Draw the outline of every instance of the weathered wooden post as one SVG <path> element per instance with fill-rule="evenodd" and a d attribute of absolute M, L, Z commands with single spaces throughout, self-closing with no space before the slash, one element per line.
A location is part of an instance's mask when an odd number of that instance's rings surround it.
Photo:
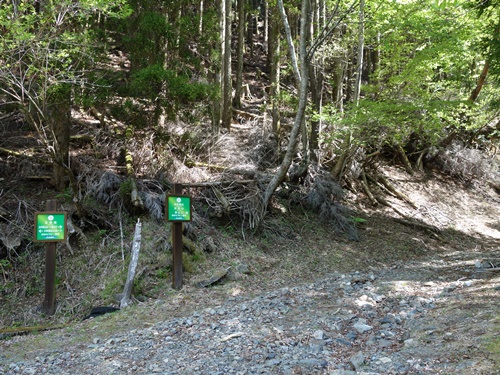
<path fill-rule="evenodd" d="M 122 298 L 120 302 L 120 308 L 126 307 L 132 303 L 131 296 L 135 275 L 136 270 L 138 262 L 142 236 L 141 235 L 142 225 L 139 219 L 138 220 L 135 227 L 133 242 L 132 247 L 132 255 L 131 260 L 129 265 L 128 274 L 125 285 Z"/>
<path fill-rule="evenodd" d="M 166 219 L 172 223 L 172 270 L 173 278 L 172 287 L 177 290 L 182 289 L 183 279 L 182 249 L 183 247 L 182 235 L 183 227 L 183 222 L 187 221 L 191 221 L 191 197 L 182 194 L 183 187 L 182 184 L 174 184 L 172 194 L 167 196 L 166 205 Z"/>
<path fill-rule="evenodd" d="M 53 315 L 55 312 L 55 299 L 56 295 L 55 290 L 56 259 L 56 242 L 49 242 L 46 244 L 45 259 L 45 297 L 43 307 L 44 310 L 47 315 Z M 46 211 L 56 211 L 57 207 L 57 203 L 56 200 L 48 200 L 46 204 Z"/>
<path fill-rule="evenodd" d="M 46 242 L 45 261 L 45 297 L 42 306 L 43 311 L 48 315 L 53 315 L 55 312 L 55 302 L 56 298 L 55 287 L 56 263 L 56 242 L 62 242 L 66 241 L 66 213 L 56 211 L 57 207 L 57 200 L 48 200 L 46 203 L 46 212 L 39 212 L 35 213 L 34 242 Z"/>

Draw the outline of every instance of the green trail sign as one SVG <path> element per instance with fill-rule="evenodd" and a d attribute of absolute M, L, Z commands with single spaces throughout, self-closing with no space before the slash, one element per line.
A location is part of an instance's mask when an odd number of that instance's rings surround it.
<path fill-rule="evenodd" d="M 37 242 L 64 242 L 66 239 L 66 213 L 62 212 L 35 212 L 35 218 L 34 241 Z"/>
<path fill-rule="evenodd" d="M 168 195 L 167 198 L 166 211 L 166 215 L 167 221 L 178 222 L 184 222 L 191 221 L 191 197 L 184 195 Z"/>

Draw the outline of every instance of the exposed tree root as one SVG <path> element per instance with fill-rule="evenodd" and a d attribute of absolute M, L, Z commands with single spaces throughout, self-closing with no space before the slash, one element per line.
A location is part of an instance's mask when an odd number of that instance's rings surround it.
<path fill-rule="evenodd" d="M 378 174 L 374 177 L 368 175 L 367 178 L 374 183 L 389 193 L 401 200 L 407 203 L 415 209 L 417 209 L 416 204 L 411 201 L 406 195 L 397 190 L 393 184 L 383 175 Z"/>
<path fill-rule="evenodd" d="M 363 171 L 361 177 L 360 183 L 361 181 L 361 185 L 366 195 L 373 206 L 375 206 L 379 203 L 371 191 L 371 190 L 367 182 L 367 178 L 365 173 Z"/>
<path fill-rule="evenodd" d="M 403 165 L 403 166 L 408 174 L 413 175 L 414 173 L 414 171 L 408 158 L 402 146 L 401 145 L 397 145 L 396 148 L 397 153 L 400 158 Z"/>

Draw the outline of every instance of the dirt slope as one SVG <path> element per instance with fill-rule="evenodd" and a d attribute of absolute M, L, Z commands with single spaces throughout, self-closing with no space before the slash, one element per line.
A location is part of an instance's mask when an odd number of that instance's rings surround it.
<path fill-rule="evenodd" d="M 410 320 L 406 326 L 407 332 L 390 356 L 394 363 L 408 363 L 410 372 L 398 372 L 397 368 L 388 367 L 387 373 L 433 374 L 438 373 L 465 374 L 497 374 L 500 363 L 499 347 L 500 321 L 500 239 L 500 197 L 487 187 L 466 187 L 446 177 L 436 174 L 409 176 L 395 167 L 384 167 L 385 175 L 416 205 L 416 209 L 394 198 L 389 200 L 399 213 L 389 208 L 368 208 L 362 199 L 354 204 L 366 222 L 360 225 L 360 242 L 350 242 L 338 237 L 325 225 L 317 221 L 312 213 L 297 207 L 291 207 L 285 215 L 270 215 L 266 225 L 259 234 L 243 239 L 237 234 L 220 229 L 216 235 L 221 241 L 221 248 L 199 265 L 195 273 L 186 275 L 186 285 L 181 292 L 166 291 L 126 311 L 97 322 L 91 330 L 87 323 L 73 323 L 66 329 L 5 339 L 0 342 L 2 347 L 0 361 L 5 364 L 43 354 L 47 347 L 56 352 L 65 347 L 78 351 L 76 344 L 92 343 L 98 331 L 101 339 L 126 334 L 133 329 L 147 328 L 149 324 L 164 321 L 225 304 L 236 297 L 244 301 L 284 287 L 301 286 L 335 273 L 351 273 L 372 274 L 376 278 L 377 292 L 396 301 L 395 309 L 418 297 L 432 302 L 421 318 Z M 249 265 L 251 274 L 202 290 L 195 285 L 223 268 L 240 263 Z M 334 302 L 316 306 L 326 311 L 308 311 L 308 314 L 327 314 L 331 310 L 338 311 Z M 360 349 L 370 353 L 371 348 L 363 346 L 344 352 L 345 362 Z M 354 305 L 360 296 L 344 295 L 344 303 Z M 381 363 L 367 361 L 367 365 L 380 369 Z M 334 367 L 319 373 L 335 373 Z"/>

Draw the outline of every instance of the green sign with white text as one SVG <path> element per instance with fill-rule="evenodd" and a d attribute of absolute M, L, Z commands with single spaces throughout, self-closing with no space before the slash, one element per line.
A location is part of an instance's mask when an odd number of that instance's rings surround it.
<path fill-rule="evenodd" d="M 180 222 L 191 221 L 191 197 L 183 195 L 168 195 L 167 198 L 166 211 L 166 215 L 167 221 Z"/>
<path fill-rule="evenodd" d="M 35 214 L 35 219 L 34 242 L 62 242 L 66 240 L 66 213 L 56 212 L 39 212 Z"/>

